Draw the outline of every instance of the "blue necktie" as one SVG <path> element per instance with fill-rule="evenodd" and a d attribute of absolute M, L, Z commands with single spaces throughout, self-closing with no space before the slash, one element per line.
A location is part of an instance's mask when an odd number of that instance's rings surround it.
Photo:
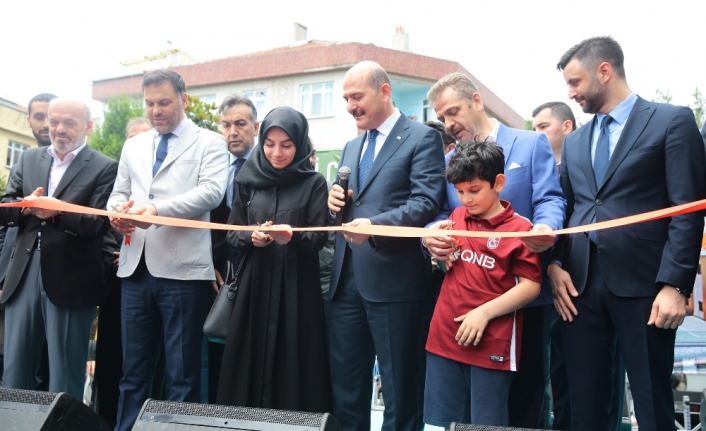
<path fill-rule="evenodd" d="M 157 149 L 156 155 L 155 162 L 153 166 L 153 178 L 159 170 L 162 164 L 166 158 L 168 151 L 168 141 L 172 134 L 168 133 L 162 135 L 159 143 Z"/>
<path fill-rule="evenodd" d="M 609 139 L 610 133 L 608 129 L 608 126 L 613 119 L 610 115 L 605 115 L 601 122 L 601 126 L 595 150 L 593 165 L 594 175 L 597 188 L 601 187 L 606 172 L 610 157 L 609 144 Z M 590 231 L 589 236 L 590 240 L 596 244 L 598 244 L 597 235 L 596 231 Z M 590 222 L 592 223 L 596 223 L 595 215 Z"/>
<path fill-rule="evenodd" d="M 375 156 L 375 152 L 376 138 L 379 132 L 375 129 L 368 132 L 368 144 L 365 153 L 364 153 L 359 165 L 358 186 L 358 190 L 361 190 L 370 171 L 372 167 L 374 160 Z"/>
<path fill-rule="evenodd" d="M 600 133 L 597 142 L 594 157 L 593 168 L 596 185 L 599 189 L 602 184 L 610 158 L 609 145 L 609 139 L 610 133 L 608 129 L 609 124 L 614 119 L 609 115 L 605 115 L 601 122 Z"/>
<path fill-rule="evenodd" d="M 232 179 L 228 189 L 228 199 L 227 203 L 229 208 L 232 208 L 236 196 L 238 191 L 238 184 L 235 180 L 239 172 L 246 160 L 247 159 L 239 158 L 233 162 L 234 167 L 234 171 Z"/>

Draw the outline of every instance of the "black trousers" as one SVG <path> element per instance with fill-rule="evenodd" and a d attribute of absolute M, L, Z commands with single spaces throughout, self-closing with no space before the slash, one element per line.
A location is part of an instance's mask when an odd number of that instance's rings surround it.
<path fill-rule="evenodd" d="M 614 360 L 613 351 L 616 339 L 623 358 L 630 382 L 637 419 L 641 431 L 660 431 L 674 429 L 674 409 L 670 378 L 673 367 L 676 330 L 662 329 L 647 325 L 654 297 L 621 297 L 614 294 L 605 283 L 602 277 L 597 254 L 591 251 L 586 288 L 582 294 L 573 300 L 578 312 L 573 322 L 562 322 L 562 337 L 569 388 L 573 431 L 607 431 L 611 429 L 610 409 L 614 383 Z M 657 288 L 651 286 L 645 286 L 646 293 Z"/>
<path fill-rule="evenodd" d="M 524 309 L 524 315 L 519 368 L 513 377 L 508 401 L 509 423 L 510 427 L 529 428 L 548 428 L 542 417 L 544 409 L 544 396 L 548 371 L 549 323 L 549 308 L 554 305 L 547 305 L 528 308 Z"/>

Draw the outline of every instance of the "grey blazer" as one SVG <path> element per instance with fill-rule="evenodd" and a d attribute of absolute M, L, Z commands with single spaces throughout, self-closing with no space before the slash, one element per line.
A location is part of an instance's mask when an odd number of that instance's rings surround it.
<path fill-rule="evenodd" d="M 157 208 L 158 215 L 204 221 L 209 221 L 209 212 L 221 202 L 225 192 L 228 173 L 228 156 L 226 140 L 220 134 L 200 128 L 187 119 L 187 124 L 182 134 L 173 145 L 156 175 L 152 177 L 155 131 L 148 131 L 125 141 L 113 190 L 108 202 L 108 210 L 131 199 L 135 201 L 134 208 L 152 204 Z M 211 252 L 210 230 L 151 225 L 148 229 L 137 228 L 132 235 L 130 246 L 122 244 L 117 275 L 122 278 L 130 276 L 136 268 L 144 249 L 145 261 L 150 274 L 156 277 L 183 280 L 215 280 Z"/>

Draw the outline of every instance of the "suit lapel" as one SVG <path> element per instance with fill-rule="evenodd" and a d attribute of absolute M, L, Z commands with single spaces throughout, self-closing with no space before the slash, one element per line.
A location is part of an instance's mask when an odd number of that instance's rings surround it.
<path fill-rule="evenodd" d="M 55 190 L 52 196 L 58 198 L 67 186 L 85 166 L 89 161 L 91 157 L 91 148 L 87 146 L 77 154 L 74 160 L 70 163 Z"/>
<path fill-rule="evenodd" d="M 169 151 L 166 158 L 157 173 L 157 175 L 173 162 L 191 146 L 199 138 L 200 129 L 193 124 L 189 119 L 182 133 L 178 138 Z"/>
<path fill-rule="evenodd" d="M 620 164 L 624 159 L 639 137 L 646 126 L 654 111 L 654 107 L 652 107 L 643 99 L 638 97 L 626 121 L 624 128 L 611 156 L 609 161 L 601 188 L 605 185 Z"/>
<path fill-rule="evenodd" d="M 501 123 L 499 123 L 499 127 L 498 134 L 496 141 L 497 145 L 502 148 L 505 159 L 505 171 L 507 172 L 510 162 L 510 156 L 515 143 L 516 137 L 511 131 L 511 130 Z"/>
<path fill-rule="evenodd" d="M 582 168 L 592 194 L 595 196 L 597 192 L 595 177 L 591 157 L 592 135 L 597 117 L 595 116 L 589 123 L 580 128 L 576 133 L 580 133 L 584 136 L 579 136 L 575 143 L 579 146 L 579 161 Z"/>
<path fill-rule="evenodd" d="M 154 163 L 156 146 L 155 142 L 158 132 L 153 128 L 149 133 L 145 133 L 145 142 L 136 144 L 139 160 L 143 167 L 146 177 L 151 179 L 153 176 L 152 172 Z"/>
<path fill-rule="evenodd" d="M 409 120 L 402 114 L 395 124 L 376 157 L 364 184 L 358 194 L 358 195 L 362 194 L 381 169 L 382 167 L 404 142 L 409 136 L 408 128 L 410 127 Z"/>
<path fill-rule="evenodd" d="M 36 185 L 44 188 L 44 196 L 48 195 L 49 175 L 53 160 L 51 156 L 48 153 L 45 148 L 41 153 L 39 160 L 37 172 Z"/>

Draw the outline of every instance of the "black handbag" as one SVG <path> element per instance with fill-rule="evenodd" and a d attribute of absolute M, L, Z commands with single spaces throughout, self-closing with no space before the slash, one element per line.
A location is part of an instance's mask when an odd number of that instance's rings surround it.
<path fill-rule="evenodd" d="M 226 277 L 226 282 L 220 288 L 217 296 L 210 310 L 203 327 L 203 332 L 211 342 L 225 344 L 229 324 L 239 285 L 240 279 L 246 256 L 242 255 L 237 268 L 233 273 L 233 266 L 231 262 L 228 263 Z"/>

